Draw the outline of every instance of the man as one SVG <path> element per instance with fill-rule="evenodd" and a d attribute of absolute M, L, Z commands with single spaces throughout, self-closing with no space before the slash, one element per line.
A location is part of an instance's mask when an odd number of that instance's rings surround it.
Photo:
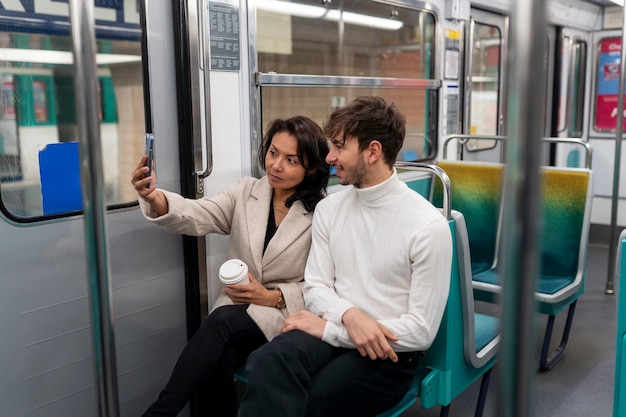
<path fill-rule="evenodd" d="M 419 359 L 419 352 L 428 349 L 435 337 L 445 308 L 450 282 L 452 243 L 448 223 L 438 210 L 399 180 L 393 165 L 405 137 L 405 119 L 395 106 L 378 97 L 361 97 L 332 113 L 324 130 L 333 143 L 326 161 L 334 167 L 340 183 L 353 186 L 327 197 L 319 203 L 313 218 L 312 245 L 305 271 L 304 297 L 307 310 L 291 314 L 285 321 L 281 335 L 251 354 L 247 362 L 248 384 L 240 409 L 240 417 L 331 416 L 374 416 L 398 403 L 409 387 Z"/>

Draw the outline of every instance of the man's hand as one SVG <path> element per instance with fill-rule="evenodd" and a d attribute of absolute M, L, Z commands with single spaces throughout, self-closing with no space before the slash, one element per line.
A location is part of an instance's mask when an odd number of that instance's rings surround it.
<path fill-rule="evenodd" d="M 384 360 L 389 359 L 393 362 L 398 362 L 397 355 L 387 341 L 397 341 L 398 339 L 390 330 L 357 308 L 354 307 L 347 310 L 342 317 L 342 321 L 347 331 L 350 338 L 355 345 L 362 356 L 367 356 L 373 360 L 379 358 Z"/>
<path fill-rule="evenodd" d="M 283 333 L 294 330 L 300 330 L 321 340 L 323 335 L 326 324 L 326 320 L 306 310 L 302 310 L 288 316 L 284 322 L 281 330 Z"/>

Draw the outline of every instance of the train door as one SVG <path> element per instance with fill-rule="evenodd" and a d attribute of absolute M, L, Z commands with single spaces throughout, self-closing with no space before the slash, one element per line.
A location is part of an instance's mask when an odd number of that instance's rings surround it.
<path fill-rule="evenodd" d="M 252 174 L 252 165 L 257 156 L 257 136 L 261 134 L 258 125 L 251 129 L 250 114 L 255 108 L 254 99 L 250 97 L 251 74 L 248 70 L 248 59 L 247 10 L 239 1 L 223 0 L 178 0 L 173 2 L 176 51 L 177 83 L 181 136 L 189 139 L 181 144 L 180 151 L 187 163 L 181 167 L 181 192 L 187 198 L 197 198 L 218 194 L 243 176 Z M 184 237 L 185 255 L 192 261 L 192 266 L 187 271 L 189 333 L 194 332 L 200 322 L 207 314 L 223 287 L 216 274 L 220 265 L 228 256 L 228 237 L 214 234 L 199 238 Z"/>
<path fill-rule="evenodd" d="M 555 61 L 555 88 L 547 90 L 554 91 L 555 104 L 553 108 L 555 116 L 552 120 L 551 132 L 547 136 L 576 139 L 588 142 L 588 130 L 586 125 L 588 118 L 584 116 L 588 111 L 588 101 L 590 60 L 588 50 L 589 33 L 569 28 L 554 28 L 555 40 L 554 46 L 550 48 L 552 52 L 548 55 Z M 585 149 L 579 146 L 560 143 L 551 145 L 550 153 L 550 161 L 552 165 L 562 166 L 585 167 Z"/>
<path fill-rule="evenodd" d="M 87 263 L 89 226 L 83 217 L 79 169 L 78 147 L 85 138 L 79 136 L 75 98 L 85 92 L 75 90 L 68 2 L 37 0 L 26 2 L 2 2 L 0 10 L 0 77 L 2 81 L 2 102 L 0 108 L 0 325 L 0 416 L 85 416 L 98 414 L 98 383 L 103 375 L 96 375 L 94 361 L 101 358 L 103 347 L 93 344 L 88 280 L 93 278 L 95 266 Z M 159 186 L 177 191 L 180 187 L 173 37 L 170 3 L 164 0 L 96 2 L 95 19 L 97 80 L 100 88 L 100 117 L 108 254 L 118 380 L 112 381 L 118 387 L 121 416 L 138 416 L 163 386 L 186 340 L 184 266 L 182 240 L 151 225 L 140 214 L 129 177 L 143 152 L 145 130 L 152 130 L 157 138 L 157 165 Z"/>
<path fill-rule="evenodd" d="M 466 62 L 464 117 L 464 132 L 475 137 L 484 136 L 502 136 L 505 132 L 505 83 L 508 30 L 508 17 L 488 12 L 478 9 L 471 9 L 471 15 L 468 27 L 468 42 Z M 503 146 L 501 141 L 481 139 L 469 139 L 462 150 L 462 158 L 468 160 L 499 161 L 503 160 Z"/>

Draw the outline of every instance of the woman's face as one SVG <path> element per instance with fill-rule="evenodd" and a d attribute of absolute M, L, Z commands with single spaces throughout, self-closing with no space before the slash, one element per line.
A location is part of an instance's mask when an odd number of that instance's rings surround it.
<path fill-rule="evenodd" d="M 270 184 L 274 189 L 283 190 L 289 192 L 295 192 L 296 187 L 302 182 L 306 174 L 306 170 L 303 166 L 298 156 L 297 147 L 298 143 L 296 138 L 287 132 L 278 132 L 273 137 L 269 148 L 265 156 L 265 163 L 268 179 Z"/>

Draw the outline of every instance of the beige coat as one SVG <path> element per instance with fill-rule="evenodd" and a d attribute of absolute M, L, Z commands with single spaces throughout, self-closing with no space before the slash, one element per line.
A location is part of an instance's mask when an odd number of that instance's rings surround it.
<path fill-rule="evenodd" d="M 169 212 L 165 215 L 155 218 L 156 213 L 151 213 L 149 204 L 139 198 L 142 212 L 147 219 L 175 233 L 197 236 L 202 236 L 209 233 L 230 234 L 228 258 L 239 258 L 247 264 L 251 273 L 268 289 L 280 288 L 283 293 L 286 304 L 285 309 L 255 305 L 250 305 L 247 312 L 269 340 L 278 335 L 286 315 L 304 309 L 302 290 L 304 270 L 311 243 L 311 231 L 312 213 L 307 212 L 300 201 L 295 202 L 268 245 L 264 255 L 262 254 L 272 195 L 272 190 L 265 176 L 260 179 L 245 177 L 225 190 L 212 198 L 186 199 L 177 194 L 160 190 L 168 200 Z M 212 309 L 232 303 L 223 290 Z"/>

